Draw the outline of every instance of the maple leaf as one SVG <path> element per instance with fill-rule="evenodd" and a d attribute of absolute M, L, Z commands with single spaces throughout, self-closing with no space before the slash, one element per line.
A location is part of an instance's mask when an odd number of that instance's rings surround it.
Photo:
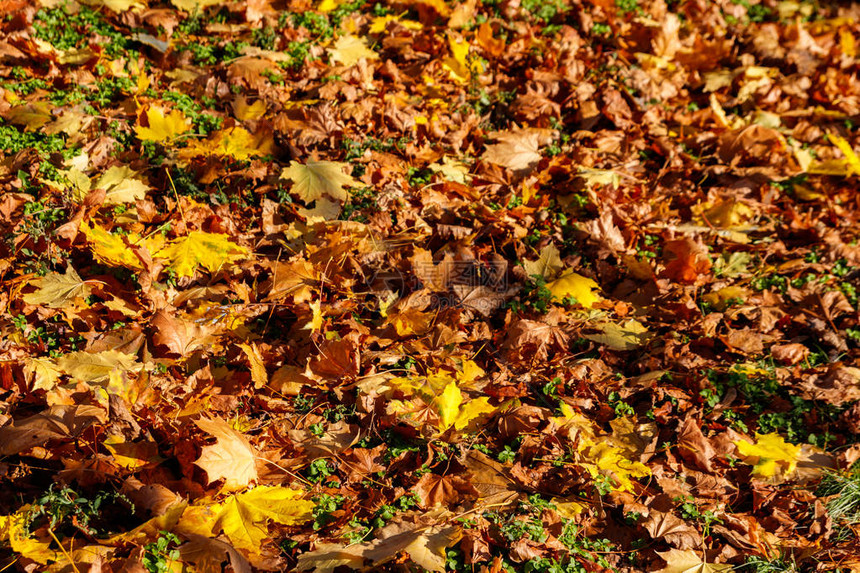
<path fill-rule="evenodd" d="M 755 434 L 757 443 L 753 444 L 745 440 L 738 440 L 733 442 L 744 461 L 754 465 L 752 475 L 767 478 L 775 478 L 782 475 L 787 476 L 796 470 L 799 456 L 801 452 L 801 447 L 786 442 L 779 434 L 774 432 L 769 434 Z"/>
<path fill-rule="evenodd" d="M 496 137 L 501 143 L 486 146 L 486 150 L 482 157 L 486 161 L 520 172 L 528 171 L 542 159 L 539 150 L 542 137 L 537 130 L 521 130 L 517 131 L 497 133 Z"/>
<path fill-rule="evenodd" d="M 263 133 L 261 137 L 256 137 L 242 127 L 233 127 L 212 133 L 208 139 L 194 143 L 180 152 L 180 157 L 186 158 L 207 155 L 229 156 L 239 160 L 246 160 L 257 156 L 269 154 L 272 150 L 274 144 L 272 139 Z"/>
<path fill-rule="evenodd" d="M 166 115 L 163 109 L 158 107 L 150 106 L 145 111 L 148 126 L 143 126 L 140 122 L 140 117 L 135 129 L 138 138 L 144 141 L 151 141 L 159 143 L 163 143 L 171 141 L 190 130 L 192 126 L 190 122 L 180 110 L 173 110 Z"/>
<path fill-rule="evenodd" d="M 365 552 L 365 557 L 369 558 L 376 566 L 395 557 L 404 550 L 416 564 L 428 571 L 439 572 L 445 571 L 445 550 L 459 540 L 462 535 L 461 527 L 442 524 L 424 525 L 410 521 L 407 515 L 393 521 L 378 531 L 378 540 Z M 423 522 L 433 520 L 432 514 L 426 514 L 420 518 Z"/>
<path fill-rule="evenodd" d="M 538 276 L 542 277 L 546 280 L 550 280 L 557 276 L 563 266 L 558 249 L 553 243 L 548 243 L 541 251 L 538 260 L 534 261 L 527 261 L 522 264 L 529 276 Z"/>
<path fill-rule="evenodd" d="M 129 371 L 139 365 L 134 356 L 115 350 L 108 350 L 94 353 L 82 351 L 69 353 L 62 356 L 57 360 L 57 367 L 72 377 L 75 381 L 97 384 L 102 384 L 108 381 L 112 372 L 116 370 L 123 371 Z"/>
<path fill-rule="evenodd" d="M 61 308 L 79 298 L 84 298 L 89 295 L 91 291 L 87 282 L 81 279 L 73 267 L 69 265 L 64 274 L 53 272 L 30 283 L 38 288 L 35 292 L 24 295 L 23 299 L 27 304 L 36 305 L 45 305 L 51 308 Z"/>
<path fill-rule="evenodd" d="M 268 382 L 268 376 L 264 362 L 258 347 L 254 343 L 248 344 L 239 344 L 239 346 L 247 356 L 250 364 L 251 377 L 255 388 L 263 388 Z"/>
<path fill-rule="evenodd" d="M 830 133 L 826 136 L 842 153 L 844 157 L 840 159 L 834 159 L 825 161 L 815 162 L 808 166 L 806 172 L 814 174 L 818 174 L 842 176 L 848 177 L 852 175 L 860 175 L 860 159 L 857 155 L 848 141 L 837 135 Z"/>
<path fill-rule="evenodd" d="M 378 54 L 369 48 L 364 39 L 351 35 L 338 37 L 333 47 L 328 50 L 331 61 L 342 63 L 345 67 L 350 67 L 358 63 L 361 59 L 374 60 L 379 58 Z"/>
<path fill-rule="evenodd" d="M 258 554 L 264 540 L 269 538 L 268 527 L 269 521 L 288 526 L 303 524 L 311 519 L 315 504 L 311 501 L 301 499 L 306 493 L 302 491 L 278 486 L 259 486 L 246 492 L 230 496 L 223 504 L 223 508 L 215 521 L 214 530 L 221 529 L 226 534 L 233 546 L 250 554 Z"/>
<path fill-rule="evenodd" d="M 293 190 L 301 199 L 307 203 L 314 201 L 326 195 L 340 202 L 344 202 L 349 198 L 344 186 L 361 187 L 360 183 L 342 171 L 349 164 L 329 161 L 308 162 L 304 165 L 292 160 L 290 166 L 283 171 L 281 178 L 290 180 L 294 182 Z"/>
<path fill-rule="evenodd" d="M 359 569 L 363 566 L 364 560 L 363 554 L 366 548 L 360 545 L 344 546 L 332 543 L 317 543 L 313 551 L 307 552 L 299 556 L 296 569 L 300 571 L 307 571 L 312 569 L 316 573 L 332 573 L 339 567 L 348 567 L 352 569 Z"/>
<path fill-rule="evenodd" d="M 96 258 L 105 263 L 140 270 L 144 269 L 144 262 L 136 251 L 143 251 L 147 253 L 143 260 L 158 253 L 164 247 L 164 238 L 160 233 L 142 238 L 134 232 L 124 236 L 110 232 L 98 225 L 92 226 L 84 222 L 80 228 L 89 243 Z"/>
<path fill-rule="evenodd" d="M 569 297 L 573 297 L 581 305 L 586 308 L 592 308 L 595 303 L 603 300 L 601 296 L 593 291 L 599 290 L 599 285 L 592 279 L 583 276 L 573 272 L 568 272 L 549 284 L 547 286 L 554 299 L 561 301 Z"/>
<path fill-rule="evenodd" d="M 216 444 L 202 447 L 200 456 L 194 463 L 205 470 L 211 482 L 221 479 L 225 480 L 223 488 L 228 491 L 233 491 L 246 487 L 252 482 L 258 479 L 256 467 L 256 453 L 246 438 L 221 419 L 201 419 L 194 422 L 197 426 L 217 439 Z"/>
<path fill-rule="evenodd" d="M 692 550 L 686 550 L 672 549 L 665 552 L 657 552 L 660 557 L 667 562 L 666 566 L 655 573 L 718 573 L 731 570 L 733 566 L 729 564 L 722 564 L 708 563 L 703 560 L 700 554 Z"/>
<path fill-rule="evenodd" d="M 34 538 L 29 530 L 31 520 L 31 505 L 23 505 L 16 513 L 5 516 L 0 516 L 0 538 L 8 541 L 13 551 L 43 566 L 52 561 L 56 561 L 63 555 L 50 548 L 51 539 L 44 540 Z"/>
<path fill-rule="evenodd" d="M 635 349 L 643 345 L 651 336 L 649 332 L 645 326 L 634 319 L 630 319 L 621 323 L 605 322 L 590 326 L 599 329 L 601 332 L 597 334 L 583 333 L 582 337 L 605 345 L 614 350 L 626 351 Z"/>
<path fill-rule="evenodd" d="M 226 265 L 245 258 L 248 254 L 247 249 L 230 241 L 227 235 L 200 231 L 192 231 L 187 235 L 172 241 L 157 255 L 169 260 L 168 268 L 174 270 L 179 277 L 192 277 L 198 265 L 212 272 L 219 270 Z"/>
<path fill-rule="evenodd" d="M 54 388 L 63 372 L 56 365 L 53 361 L 43 358 L 28 358 L 25 362 L 25 372 L 28 376 L 28 381 L 32 381 L 32 390 L 50 390 Z"/>
<path fill-rule="evenodd" d="M 138 173 L 126 166 L 114 166 L 106 170 L 93 185 L 94 188 L 105 190 L 104 204 L 113 205 L 133 202 L 143 199 L 151 187 L 141 180 L 136 178 Z"/>
<path fill-rule="evenodd" d="M 456 383 L 451 381 L 444 389 L 442 393 L 433 402 L 440 416 L 439 426 L 442 431 L 452 426 L 459 430 L 465 429 L 471 421 L 485 414 L 495 411 L 494 407 L 489 404 L 489 398 L 483 397 L 471 400 L 464 405 L 463 395 Z"/>
<path fill-rule="evenodd" d="M 470 44 L 460 36 L 453 33 L 448 33 L 448 40 L 449 48 L 451 52 L 451 56 L 443 61 L 443 68 L 449 71 L 450 77 L 461 84 L 465 84 L 469 82 L 473 73 L 479 73 L 483 72 L 483 65 L 478 58 L 469 63 L 468 55 L 470 50 Z"/>

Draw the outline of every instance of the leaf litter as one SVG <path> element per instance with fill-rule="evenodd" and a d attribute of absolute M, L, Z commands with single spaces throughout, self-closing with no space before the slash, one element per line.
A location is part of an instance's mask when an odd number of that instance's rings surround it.
<path fill-rule="evenodd" d="M 852 3 L 761 0 L 381 1 L 68 0 L 8 3 L 0 47 L 0 227 L 0 329 L 0 569 L 27 571 L 316 571 L 377 570 L 579 572 L 835 571 L 859 569 L 860 436 L 860 230 L 855 178 L 860 174 L 856 65 L 860 12 Z"/>

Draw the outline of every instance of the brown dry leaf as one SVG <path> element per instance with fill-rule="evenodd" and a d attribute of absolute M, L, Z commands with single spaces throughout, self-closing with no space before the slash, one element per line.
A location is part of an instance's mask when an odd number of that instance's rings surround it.
<path fill-rule="evenodd" d="M 107 418 L 106 412 L 100 407 L 86 405 L 70 406 L 54 406 L 44 411 L 24 419 L 14 421 L 0 428 L 0 455 L 15 455 L 23 452 L 35 446 L 41 446 L 53 439 L 75 438 L 95 423 L 104 423 Z"/>
<path fill-rule="evenodd" d="M 538 130 L 521 130 L 510 132 L 497 132 L 493 134 L 498 141 L 496 144 L 488 145 L 482 157 L 485 161 L 511 169 L 516 172 L 524 172 L 529 170 L 539 162 L 542 157 L 539 150 L 545 139 L 544 135 Z"/>
<path fill-rule="evenodd" d="M 687 284 L 694 284 L 700 276 L 710 272 L 712 264 L 706 248 L 701 243 L 688 238 L 667 241 L 664 245 L 664 252 L 667 256 L 667 261 L 663 275 L 673 280 Z"/>
<path fill-rule="evenodd" d="M 160 346 L 166 348 L 170 355 L 185 357 L 200 347 L 211 344 L 215 339 L 212 333 L 215 329 L 211 326 L 201 326 L 196 323 L 171 315 L 165 311 L 159 311 L 153 317 L 150 322 L 153 328 L 152 340 L 156 347 Z"/>
<path fill-rule="evenodd" d="M 413 489 L 419 496 L 423 507 L 428 508 L 440 505 L 452 507 L 465 500 L 472 499 L 478 496 L 478 491 L 471 485 L 470 481 L 462 476 L 456 475 L 441 476 L 437 474 L 430 473 L 423 475 Z"/>
<path fill-rule="evenodd" d="M 419 515 L 406 515 L 398 516 L 378 532 L 378 538 L 364 554 L 376 566 L 394 559 L 400 551 L 405 551 L 416 564 L 428 571 L 439 572 L 445 571 L 445 549 L 456 543 L 461 538 L 461 527 L 433 522 L 437 519 L 432 512 Z"/>
<path fill-rule="evenodd" d="M 652 539 L 664 539 L 670 544 L 681 550 L 691 549 L 700 547 L 703 542 L 703 538 L 695 528 L 671 513 L 651 510 L 648 517 L 642 524 Z"/>
<path fill-rule="evenodd" d="M 224 491 L 234 491 L 242 489 L 248 486 L 258 478 L 256 467 L 257 454 L 246 438 L 223 420 L 215 419 L 201 419 L 194 422 L 197 426 L 217 439 L 216 444 L 202 447 L 200 456 L 194 463 L 206 471 L 209 478 L 210 483 L 221 479 L 225 480 L 223 487 Z"/>
<path fill-rule="evenodd" d="M 709 440 L 705 437 L 701 430 L 701 421 L 689 416 L 681 425 L 678 429 L 678 451 L 682 458 L 699 468 L 709 472 L 713 472 L 713 467 L 712 462 L 716 455 L 715 451 Z"/>

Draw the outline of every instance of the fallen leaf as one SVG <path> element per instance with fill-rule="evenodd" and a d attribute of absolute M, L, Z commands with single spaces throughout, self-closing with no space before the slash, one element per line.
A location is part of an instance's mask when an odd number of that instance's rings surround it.
<path fill-rule="evenodd" d="M 256 453 L 246 438 L 221 419 L 201 419 L 194 422 L 197 426 L 217 439 L 216 444 L 202 447 L 200 456 L 194 463 L 205 470 L 211 482 L 221 479 L 225 480 L 223 487 L 224 491 L 234 491 L 246 487 L 258 479 L 256 467 Z"/>
<path fill-rule="evenodd" d="M 691 550 L 686 550 L 672 549 L 665 552 L 656 552 L 663 560 L 667 562 L 666 566 L 655 573 L 717 573 L 733 569 L 733 566 L 729 564 L 718 564 L 705 562 L 700 554 Z"/>
<path fill-rule="evenodd" d="M 568 272 L 546 285 L 555 300 L 562 301 L 567 298 L 572 297 L 581 305 L 586 308 L 592 308 L 595 303 L 603 300 L 601 296 L 594 291 L 599 290 L 599 285 L 592 279 L 583 276 L 573 272 Z"/>
<path fill-rule="evenodd" d="M 226 235 L 199 231 L 191 231 L 188 235 L 171 241 L 164 249 L 159 252 L 158 256 L 169 260 L 168 268 L 176 272 L 179 277 L 192 277 L 199 265 L 211 272 L 215 272 L 232 263 L 245 258 L 248 254 L 248 250 L 231 241 Z"/>
<path fill-rule="evenodd" d="M 283 172 L 280 178 L 294 181 L 293 190 L 301 199 L 307 203 L 314 201 L 326 195 L 340 202 L 346 202 L 348 195 L 345 186 L 360 187 L 361 184 L 342 171 L 349 164 L 327 161 L 309 162 L 303 165 L 293 160 Z"/>
<path fill-rule="evenodd" d="M 33 281 L 32 285 L 38 287 L 35 292 L 24 295 L 23 301 L 31 305 L 45 305 L 51 308 L 61 308 L 78 299 L 84 298 L 90 295 L 91 291 L 89 284 L 80 277 L 71 264 L 63 274 L 53 272 Z"/>
<path fill-rule="evenodd" d="M 150 141 L 158 143 L 166 143 L 172 141 L 181 135 L 191 130 L 191 123 L 180 110 L 173 110 L 166 114 L 164 110 L 159 107 L 151 106 L 145 109 L 144 114 L 147 120 L 147 126 L 142 125 L 139 118 L 135 130 L 138 138 L 144 141 Z"/>
<path fill-rule="evenodd" d="M 328 50 L 331 61 L 340 63 L 347 67 L 350 67 L 358 63 L 361 59 L 374 60 L 379 58 L 378 54 L 369 48 L 364 39 L 350 35 L 339 37 L 335 42 L 333 47 Z"/>
<path fill-rule="evenodd" d="M 767 478 L 775 478 L 785 476 L 789 476 L 796 470 L 799 456 L 801 451 L 801 446 L 789 444 L 778 433 L 762 434 L 755 433 L 756 443 L 751 443 L 745 440 L 738 440 L 734 442 L 740 456 L 745 462 L 755 466 L 752 472 L 755 476 Z"/>
<path fill-rule="evenodd" d="M 83 351 L 67 353 L 57 359 L 57 368 L 69 375 L 76 381 L 94 384 L 104 384 L 109 380 L 111 373 L 115 371 L 128 372 L 139 366 L 135 356 L 114 350 L 107 350 L 100 352 L 92 353 Z"/>
<path fill-rule="evenodd" d="M 315 505 L 312 501 L 304 500 L 305 492 L 278 486 L 259 486 L 246 492 L 232 495 L 224 502 L 223 507 L 215 522 L 215 530 L 222 530 L 234 547 L 254 555 L 259 553 L 263 541 L 269 537 L 268 521 L 287 526 L 300 525 L 312 519 L 312 511 Z"/>

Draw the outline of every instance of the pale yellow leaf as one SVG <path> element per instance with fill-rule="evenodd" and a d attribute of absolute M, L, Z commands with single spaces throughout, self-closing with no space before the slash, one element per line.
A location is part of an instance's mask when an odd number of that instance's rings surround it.
<path fill-rule="evenodd" d="M 78 299 L 88 297 L 91 291 L 90 286 L 77 273 L 70 264 L 64 274 L 53 272 L 35 280 L 31 284 L 38 287 L 36 291 L 22 296 L 25 303 L 32 305 L 45 305 L 51 308 L 61 308 Z"/>
<path fill-rule="evenodd" d="M 722 564 L 708 563 L 703 560 L 702 554 L 692 550 L 686 550 L 672 549 L 665 552 L 657 552 L 660 557 L 667 562 L 666 566 L 655 573 L 718 573 L 731 570 L 735 567 L 729 564 Z"/>
<path fill-rule="evenodd" d="M 215 419 L 201 419 L 194 422 L 197 426 L 217 439 L 214 445 L 204 446 L 201 451 L 201 455 L 194 463 L 204 469 L 211 482 L 221 479 L 225 480 L 223 488 L 228 491 L 234 491 L 245 487 L 258 479 L 256 467 L 256 453 L 246 438 L 223 420 Z"/>
<path fill-rule="evenodd" d="M 132 202 L 143 199 L 151 187 L 137 177 L 138 173 L 126 166 L 112 166 L 102 174 L 93 187 L 105 190 L 105 205 L 112 205 Z"/>
<path fill-rule="evenodd" d="M 281 178 L 293 181 L 293 190 L 301 199 L 307 203 L 314 201 L 326 195 L 340 202 L 345 202 L 348 196 L 345 186 L 360 187 L 360 183 L 344 173 L 343 169 L 350 166 L 345 163 L 327 161 L 309 162 L 304 165 L 292 160 L 290 166 L 283 171 Z"/>
<path fill-rule="evenodd" d="M 368 47 L 364 39 L 351 35 L 339 37 L 332 47 L 328 51 L 331 62 L 338 62 L 348 67 L 355 65 L 362 59 L 375 60 L 379 58 L 378 54 Z"/>
<path fill-rule="evenodd" d="M 557 276 L 559 272 L 563 267 L 559 251 L 553 243 L 548 243 L 541 251 L 538 260 L 534 261 L 527 261 L 522 264 L 530 278 L 535 275 L 543 278 L 546 280 L 550 280 Z"/>
<path fill-rule="evenodd" d="M 106 350 L 93 353 L 81 351 L 65 354 L 58 358 L 57 367 L 62 371 L 71 376 L 73 380 L 93 384 L 105 384 L 110 378 L 111 373 L 117 370 L 121 372 L 129 372 L 139 365 L 136 359 L 133 355 L 114 350 Z"/>

